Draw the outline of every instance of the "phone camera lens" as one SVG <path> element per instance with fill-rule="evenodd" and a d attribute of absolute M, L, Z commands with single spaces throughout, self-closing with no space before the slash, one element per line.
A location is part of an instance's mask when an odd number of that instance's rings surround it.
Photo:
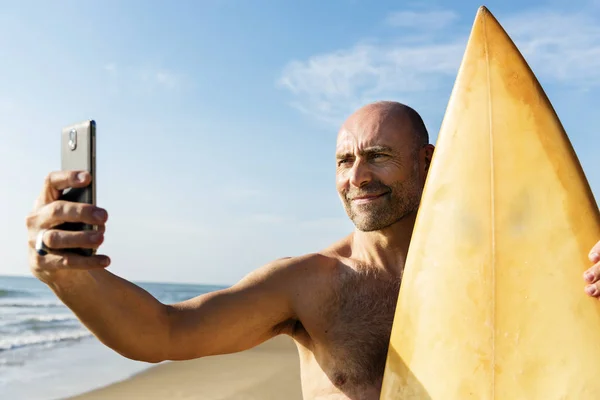
<path fill-rule="evenodd" d="M 69 141 L 68 143 L 71 150 L 75 150 L 75 149 L 77 145 L 77 133 L 76 129 L 71 129 L 69 133 Z"/>

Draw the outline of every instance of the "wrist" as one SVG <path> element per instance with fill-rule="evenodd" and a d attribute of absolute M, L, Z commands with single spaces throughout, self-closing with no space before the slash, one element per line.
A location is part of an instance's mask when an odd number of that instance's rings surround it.
<path fill-rule="evenodd" d="M 57 294 L 67 291 L 71 291 L 72 288 L 79 286 L 85 282 L 85 278 L 89 278 L 89 272 L 85 270 L 57 270 L 59 271 L 43 272 L 37 275 L 38 279 L 44 283 L 53 291 Z"/>

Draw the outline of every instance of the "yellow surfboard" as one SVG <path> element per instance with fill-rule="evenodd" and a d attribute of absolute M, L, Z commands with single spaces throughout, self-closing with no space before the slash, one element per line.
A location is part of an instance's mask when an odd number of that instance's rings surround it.
<path fill-rule="evenodd" d="M 490 12 L 482 6 L 477 14 L 442 125 L 412 238 L 398 301 L 380 399 L 457 400 L 501 400 L 600 399 L 600 303 L 584 293 L 583 272 L 591 266 L 586 254 L 600 238 L 600 213 L 583 171 L 559 119 L 535 76 L 510 38 Z"/>

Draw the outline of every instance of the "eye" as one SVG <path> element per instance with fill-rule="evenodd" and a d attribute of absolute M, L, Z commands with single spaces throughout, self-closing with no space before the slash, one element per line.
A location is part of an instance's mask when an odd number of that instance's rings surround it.
<path fill-rule="evenodd" d="M 389 156 L 386 155 L 388 154 L 378 153 L 373 153 L 370 158 L 373 159 L 382 159 Z"/>
<path fill-rule="evenodd" d="M 338 160 L 338 166 L 341 166 L 345 164 L 347 164 L 352 160 L 345 158 L 347 159 L 342 159 Z"/>

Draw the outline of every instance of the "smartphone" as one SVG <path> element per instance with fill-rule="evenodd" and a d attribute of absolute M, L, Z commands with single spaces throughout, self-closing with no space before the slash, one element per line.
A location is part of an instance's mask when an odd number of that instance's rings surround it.
<path fill-rule="evenodd" d="M 61 170 L 84 170 L 90 173 L 92 177 L 91 184 L 83 188 L 68 188 L 62 192 L 60 199 L 68 201 L 84 203 L 96 205 L 96 124 L 94 120 L 88 120 L 62 128 L 61 139 Z M 98 226 L 80 223 L 65 223 L 56 227 L 56 229 L 75 231 L 96 230 Z M 86 256 L 90 256 L 96 253 L 94 249 L 75 248 L 71 249 L 64 250 Z"/>

